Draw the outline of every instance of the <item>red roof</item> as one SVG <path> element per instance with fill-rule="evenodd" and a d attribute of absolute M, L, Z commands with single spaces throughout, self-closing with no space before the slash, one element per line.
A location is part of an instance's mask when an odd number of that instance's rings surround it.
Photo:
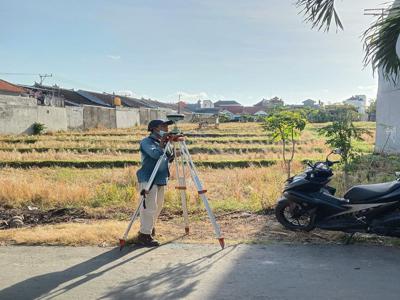
<path fill-rule="evenodd" d="M 22 88 L 12 84 L 6 81 L 0 79 L 0 91 L 4 91 L 12 93 L 21 94 L 27 93 L 27 91 L 26 90 Z"/>
<path fill-rule="evenodd" d="M 249 107 L 244 107 L 243 112 L 243 113 L 252 115 L 259 111 L 262 111 L 263 109 L 259 107 L 256 107 L 253 106 Z"/>

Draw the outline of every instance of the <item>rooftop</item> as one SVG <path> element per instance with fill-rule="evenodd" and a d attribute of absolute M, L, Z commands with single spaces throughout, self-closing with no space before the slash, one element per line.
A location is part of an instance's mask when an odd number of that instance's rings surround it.
<path fill-rule="evenodd" d="M 23 88 L 0 79 L 0 91 L 2 91 L 10 93 L 19 94 L 24 94 L 28 92 Z"/>

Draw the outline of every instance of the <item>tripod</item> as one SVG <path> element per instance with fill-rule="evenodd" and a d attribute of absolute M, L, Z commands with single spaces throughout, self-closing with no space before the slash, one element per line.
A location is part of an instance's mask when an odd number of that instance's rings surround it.
<path fill-rule="evenodd" d="M 145 202 L 146 196 L 149 192 L 153 184 L 154 179 L 161 164 L 167 157 L 167 151 L 172 150 L 174 154 L 175 158 L 176 175 L 178 182 L 177 190 L 180 190 L 185 229 L 185 233 L 189 235 L 189 221 L 186 194 L 185 164 L 189 169 L 191 177 L 197 189 L 199 195 L 206 209 L 209 219 L 213 226 L 215 234 L 222 249 L 225 245 L 220 228 L 216 221 L 215 217 L 209 204 L 206 194 L 207 190 L 204 189 L 186 144 L 184 136 L 182 135 L 173 134 L 169 137 L 162 156 L 158 160 L 155 166 L 148 182 L 144 189 L 140 193 L 141 196 L 138 207 L 132 215 L 127 228 L 123 236 L 120 240 L 120 251 L 124 247 L 130 230 L 134 222 L 138 217 L 142 204 L 145 209 Z M 181 155 L 177 155 L 179 150 Z"/>

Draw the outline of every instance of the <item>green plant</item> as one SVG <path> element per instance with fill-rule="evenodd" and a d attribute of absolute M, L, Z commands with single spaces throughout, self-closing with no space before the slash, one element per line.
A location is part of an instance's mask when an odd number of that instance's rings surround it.
<path fill-rule="evenodd" d="M 341 149 L 341 159 L 344 165 L 345 181 L 345 185 L 349 181 L 347 180 L 348 176 L 349 166 L 350 161 L 356 157 L 358 153 L 354 147 L 354 141 L 362 141 L 364 140 L 362 136 L 364 134 L 371 134 L 367 129 L 357 127 L 353 124 L 351 112 L 344 112 L 338 119 L 331 124 L 328 125 L 319 129 L 318 128 L 318 133 L 323 136 L 327 137 L 326 143 L 333 148 L 337 148 Z"/>
<path fill-rule="evenodd" d="M 41 123 L 35 122 L 32 126 L 33 134 L 36 135 L 40 135 L 44 133 L 46 128 L 46 126 L 45 125 Z"/>
<path fill-rule="evenodd" d="M 265 118 L 262 126 L 265 131 L 267 131 L 269 136 L 273 142 L 282 142 L 282 154 L 283 162 L 287 170 L 288 179 L 291 174 L 291 164 L 294 158 L 296 141 L 305 127 L 307 122 L 305 118 L 302 114 L 298 112 L 288 111 L 280 111 L 274 113 L 268 117 Z M 289 158 L 286 157 L 287 145 L 291 143 L 290 154 Z"/>

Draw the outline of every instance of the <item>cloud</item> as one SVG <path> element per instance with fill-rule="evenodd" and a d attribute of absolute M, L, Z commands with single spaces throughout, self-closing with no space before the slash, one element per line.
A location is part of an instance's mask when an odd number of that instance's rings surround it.
<path fill-rule="evenodd" d="M 117 55 L 109 55 L 111 54 L 107 55 L 107 57 L 113 60 L 120 60 L 121 58 L 121 56 Z"/>

